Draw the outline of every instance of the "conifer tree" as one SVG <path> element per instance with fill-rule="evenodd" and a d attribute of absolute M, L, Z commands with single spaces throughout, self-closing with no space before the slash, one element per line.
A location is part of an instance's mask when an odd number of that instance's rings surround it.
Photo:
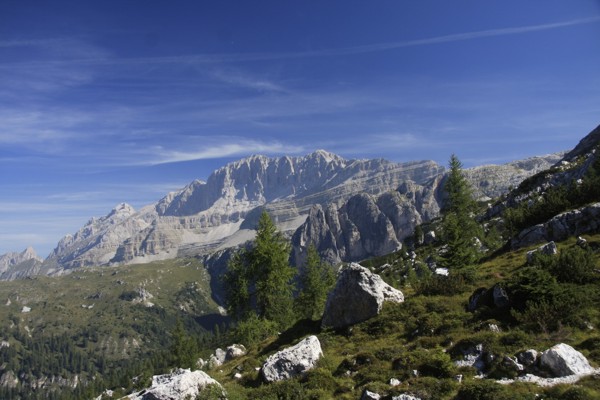
<path fill-rule="evenodd" d="M 194 366 L 194 357 L 197 352 L 197 346 L 195 342 L 191 337 L 187 335 L 185 329 L 181 320 L 178 318 L 172 334 L 172 341 L 171 350 L 176 366 L 180 368 L 190 368 Z"/>
<path fill-rule="evenodd" d="M 251 313 L 276 323 L 281 330 L 292 324 L 294 318 L 293 307 L 293 280 L 295 276 L 295 271 L 288 263 L 290 249 L 288 244 L 277 229 L 267 213 L 263 212 L 259 220 L 255 242 L 249 250 L 236 254 L 229 264 L 224 279 L 228 308 L 232 316 L 238 321 L 246 319 Z"/>
<path fill-rule="evenodd" d="M 442 265 L 452 270 L 455 276 L 460 275 L 464 278 L 468 279 L 472 278 L 472 267 L 478 257 L 478 250 L 475 245 L 475 239 L 479 234 L 480 228 L 474 218 L 474 214 L 476 210 L 476 203 L 473 198 L 472 191 L 469 183 L 462 173 L 462 165 L 456 155 L 452 154 L 449 163 L 450 170 L 445 185 L 445 190 L 447 194 L 447 199 L 442 211 L 442 237 L 447 246 L 447 250 L 442 259 Z"/>
<path fill-rule="evenodd" d="M 326 302 L 328 293 L 335 282 L 335 273 L 331 265 L 322 262 L 314 245 L 310 244 L 307 250 L 307 260 L 301 272 L 300 277 L 301 290 L 296 300 L 296 307 L 298 314 L 301 318 L 316 319 L 321 318 Z"/>

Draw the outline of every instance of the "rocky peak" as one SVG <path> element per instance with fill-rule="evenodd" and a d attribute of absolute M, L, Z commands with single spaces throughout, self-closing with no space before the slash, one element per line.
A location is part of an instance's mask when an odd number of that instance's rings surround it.
<path fill-rule="evenodd" d="M 23 251 L 19 253 L 15 252 L 10 252 L 0 256 L 0 271 L 4 271 L 11 267 L 29 260 L 35 260 L 41 262 L 42 260 L 36 253 L 34 249 L 29 246 Z"/>
<path fill-rule="evenodd" d="M 127 218 L 136 213 L 135 209 L 133 207 L 126 203 L 120 203 L 112 209 L 112 211 L 108 214 L 106 218 L 115 218 L 122 219 Z"/>

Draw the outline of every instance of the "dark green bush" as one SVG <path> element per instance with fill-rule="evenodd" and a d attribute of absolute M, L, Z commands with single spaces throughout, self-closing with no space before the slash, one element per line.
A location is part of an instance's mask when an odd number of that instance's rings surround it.
<path fill-rule="evenodd" d="M 535 395 L 531 394 L 519 394 L 512 390 L 510 386 L 504 386 L 492 380 L 484 379 L 467 381 L 461 386 L 454 400 L 531 400 L 535 399 Z"/>

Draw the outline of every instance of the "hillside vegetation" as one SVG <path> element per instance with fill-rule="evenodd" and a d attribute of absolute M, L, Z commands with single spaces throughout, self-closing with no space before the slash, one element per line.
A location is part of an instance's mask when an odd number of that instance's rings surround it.
<path fill-rule="evenodd" d="M 220 283 L 224 286 L 230 319 L 224 317 L 210 290 L 212 279 L 198 257 L 113 268 L 84 268 L 58 278 L 39 277 L 11 282 L 0 282 L 0 318 L 7 323 L 0 328 L 0 398 L 90 398 L 104 393 L 103 398 L 117 398 L 149 386 L 152 375 L 162 374 L 175 367 L 204 369 L 222 385 L 228 399 L 357 399 L 369 392 L 391 399 L 402 394 L 420 399 L 600 399 L 600 379 L 597 373 L 573 383 L 542 387 L 530 382 L 506 382 L 522 374 L 516 357 L 530 348 L 540 352 L 562 342 L 580 351 L 594 367 L 600 367 L 600 272 L 600 233 L 596 230 L 562 240 L 540 251 L 540 243 L 512 248 L 510 244 L 519 231 L 563 211 L 600 201 L 597 190 L 600 167 L 593 153 L 522 184 L 520 188 L 492 206 L 474 203 L 457 158 L 452 156 L 445 188 L 448 196 L 440 218 L 419 226 L 400 251 L 360 262 L 404 294 L 404 303 L 385 303 L 378 316 L 340 329 L 321 328 L 321 320 L 326 294 L 334 283 L 331 266 L 320 261 L 314 247 L 309 246 L 307 261 L 297 272 L 288 265 L 289 246 L 266 213 L 261 214 L 256 240 L 235 252 Z M 269 355 L 297 343 L 308 335 L 316 335 L 324 352 L 316 367 L 301 376 L 266 384 L 259 370 Z M 231 343 L 242 343 L 249 352 L 222 364 L 202 362 Z M 224 398 L 221 390 L 206 390 L 198 398 Z M 545 379 L 553 374 L 532 364 L 528 370 Z M 547 205 L 561 204 L 542 218 L 540 212 Z M 564 191 L 567 204 L 551 200 Z"/>
<path fill-rule="evenodd" d="M 107 387 L 134 387 L 130 379 L 136 376 L 150 377 L 153 372 L 165 369 L 175 361 L 169 350 L 172 343 L 172 333 L 177 320 L 181 320 L 189 334 L 194 336 L 198 346 L 209 346 L 214 335 L 204 328 L 225 321 L 211 296 L 208 274 L 197 259 L 178 259 L 169 261 L 115 268 L 98 268 L 82 269 L 61 277 L 39 277 L 0 283 L 0 319 L 4 322 L 0 328 L 0 336 L 3 341 L 0 350 L 2 380 L 0 388 L 0 398 L 87 398 Z"/>

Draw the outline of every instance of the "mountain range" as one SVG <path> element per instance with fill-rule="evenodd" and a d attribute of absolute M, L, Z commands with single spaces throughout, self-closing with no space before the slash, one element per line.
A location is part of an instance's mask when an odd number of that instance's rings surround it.
<path fill-rule="evenodd" d="M 80 267 L 142 263 L 185 256 L 205 256 L 238 246 L 253 238 L 255 225 L 262 210 L 266 210 L 283 233 L 292 238 L 292 262 L 302 264 L 307 243 L 315 243 L 322 256 L 330 262 L 353 261 L 388 253 L 401 247 L 402 240 L 412 233 L 416 225 L 438 216 L 443 197 L 445 168 L 432 161 L 419 161 L 396 163 L 381 159 L 365 160 L 348 160 L 320 149 L 305 156 L 272 158 L 256 155 L 233 162 L 213 172 L 206 181 L 195 180 L 181 190 L 168 194 L 157 202 L 137 210 L 125 203 L 119 204 L 105 216 L 91 219 L 78 231 L 62 238 L 49 256 L 42 261 L 29 249 L 17 257 L 12 253 L 0 257 L 0 279 L 7 280 L 36 275 L 58 275 Z M 478 199 L 486 200 L 503 194 L 526 178 L 548 168 L 561 160 L 563 154 L 553 154 L 504 164 L 476 167 L 465 171 Z"/>

